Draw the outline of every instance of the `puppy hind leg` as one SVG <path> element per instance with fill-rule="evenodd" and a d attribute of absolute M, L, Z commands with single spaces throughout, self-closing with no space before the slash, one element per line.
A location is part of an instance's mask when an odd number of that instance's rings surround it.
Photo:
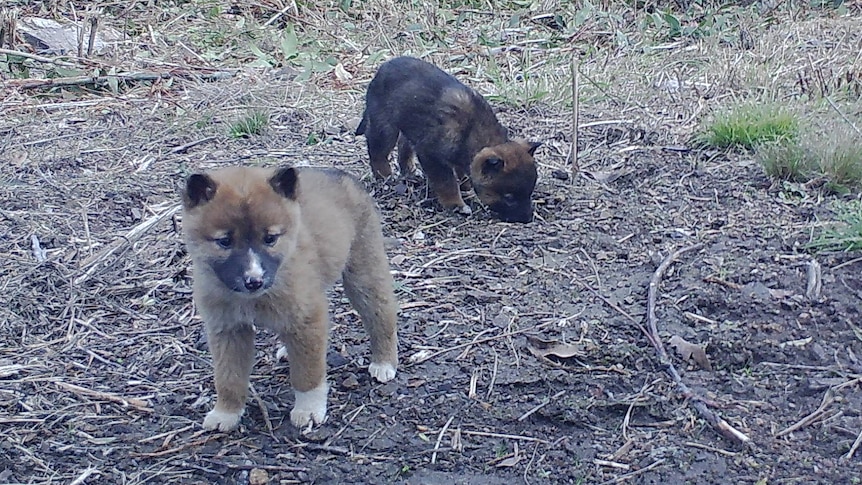
<path fill-rule="evenodd" d="M 364 327 L 370 338 L 371 354 L 371 362 L 368 371 L 378 382 L 387 382 L 395 377 L 398 362 L 397 347 L 397 302 L 394 292 L 394 286 L 378 225 L 371 224 L 366 230 L 367 234 L 360 235 L 361 244 L 354 247 L 348 265 L 343 274 L 343 285 L 347 296 L 353 307 L 359 314 Z"/>
<path fill-rule="evenodd" d="M 408 177 L 415 174 L 414 151 L 412 146 L 403 134 L 400 134 L 397 144 L 398 153 L 397 156 L 397 161 L 399 166 L 401 177 Z"/>
<path fill-rule="evenodd" d="M 208 332 L 208 343 L 213 356 L 217 397 L 216 405 L 207 415 L 203 423 L 204 429 L 212 430 L 229 431 L 237 426 L 244 410 L 248 393 L 249 381 L 254 355 L 254 331 L 251 325 L 243 325 L 230 330 L 218 332 Z"/>
<path fill-rule="evenodd" d="M 445 208 L 450 209 L 454 209 L 463 214 L 470 215 L 472 212 L 471 208 L 463 201 L 459 187 L 458 181 L 452 168 L 438 160 L 433 160 L 423 163 L 423 157 L 420 155 L 419 159 L 431 188 L 436 194 L 441 205 Z"/>
<path fill-rule="evenodd" d="M 310 311 L 304 315 L 297 315 L 291 325 L 280 336 L 286 347 L 290 370 L 290 379 L 295 395 L 295 404 L 290 414 L 291 422 L 299 428 L 312 423 L 321 423 L 326 419 L 328 387 L 326 380 L 326 355 L 328 340 L 328 315 L 325 295 L 320 294 L 303 306 Z"/>

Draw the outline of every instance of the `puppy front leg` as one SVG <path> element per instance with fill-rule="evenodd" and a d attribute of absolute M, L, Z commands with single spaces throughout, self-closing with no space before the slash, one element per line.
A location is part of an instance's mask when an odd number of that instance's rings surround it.
<path fill-rule="evenodd" d="M 310 313 L 302 318 L 296 318 L 281 338 L 286 345 L 290 369 L 290 380 L 295 393 L 295 404 L 290 414 L 291 422 L 298 427 L 303 427 L 312 422 L 318 424 L 323 422 L 326 416 L 327 406 L 328 386 L 326 382 L 326 354 L 328 338 L 328 314 L 325 298 L 321 295 L 320 301 L 316 298 Z"/>
<path fill-rule="evenodd" d="M 206 416 L 203 423 L 204 429 L 226 431 L 234 429 L 238 424 L 244 410 L 248 392 L 250 372 L 253 364 L 254 350 L 254 331 L 251 325 L 240 325 L 227 330 L 213 331 L 208 328 L 208 342 L 212 353 L 215 373 L 215 384 L 217 395 L 217 401 L 215 407 Z"/>

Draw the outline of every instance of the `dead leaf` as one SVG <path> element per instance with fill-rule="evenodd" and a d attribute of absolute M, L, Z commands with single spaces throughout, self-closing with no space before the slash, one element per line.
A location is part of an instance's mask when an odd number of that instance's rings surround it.
<path fill-rule="evenodd" d="M 520 456 L 518 455 L 514 455 L 501 461 L 495 466 L 499 467 L 514 467 L 520 460 Z"/>
<path fill-rule="evenodd" d="M 709 361 L 704 347 L 699 345 L 690 343 L 678 335 L 675 335 L 670 339 L 669 344 L 676 349 L 676 350 L 685 361 L 692 359 L 702 368 L 711 372 L 712 367 Z"/>
<path fill-rule="evenodd" d="M 606 171 L 583 171 L 582 174 L 587 178 L 593 181 L 603 184 L 611 183 L 617 179 L 633 172 L 633 169 L 624 167 L 625 163 L 618 163 L 608 168 L 610 169 Z"/>
<path fill-rule="evenodd" d="M 433 354 L 432 350 L 424 349 L 413 354 L 408 358 L 409 362 L 416 364 L 423 362 L 432 356 Z"/>
<path fill-rule="evenodd" d="M 518 446 L 517 441 L 514 445 L 514 449 L 512 455 L 500 461 L 496 465 L 496 467 L 514 467 L 520 460 L 521 455 L 520 455 Z"/>
<path fill-rule="evenodd" d="M 423 385 L 427 382 L 425 379 L 419 378 L 410 378 L 407 382 L 407 387 L 411 388 L 415 388 L 419 387 Z"/>
<path fill-rule="evenodd" d="M 800 339 L 783 342 L 778 345 L 782 349 L 788 346 L 793 347 L 797 347 L 801 348 L 813 341 L 813 337 L 809 337 Z"/>
<path fill-rule="evenodd" d="M 337 79 L 342 82 L 346 82 L 353 78 L 353 75 L 347 71 L 341 63 L 338 63 L 335 67 L 334 72 Z"/>
<path fill-rule="evenodd" d="M 571 358 L 577 356 L 584 356 L 586 353 L 584 347 L 589 346 L 583 342 L 577 343 L 570 343 L 560 342 L 553 340 L 544 340 L 534 336 L 527 336 L 528 346 L 528 350 L 534 355 L 541 358 L 546 358 L 553 356 L 563 359 Z"/>
<path fill-rule="evenodd" d="M 794 295 L 793 291 L 780 289 L 769 289 L 769 294 L 774 298 L 780 300 Z"/>

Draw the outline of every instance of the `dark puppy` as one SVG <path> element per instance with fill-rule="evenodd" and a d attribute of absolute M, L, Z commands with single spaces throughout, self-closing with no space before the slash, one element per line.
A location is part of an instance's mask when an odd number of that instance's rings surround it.
<path fill-rule="evenodd" d="M 398 143 L 398 161 L 402 174 L 411 174 L 414 169 L 412 158 L 414 151 L 427 178 L 442 206 L 468 214 L 472 211 L 463 201 L 459 188 L 468 189 L 471 184 L 479 199 L 497 213 L 502 221 L 529 222 L 533 214 L 531 198 L 538 174 L 533 156 L 539 143 L 510 139 L 485 99 L 450 75 L 429 63 L 410 57 L 399 57 L 382 64 L 368 87 L 364 115 L 356 133 L 366 135 L 371 166 L 376 177 L 384 178 L 392 174 L 388 155 Z"/>

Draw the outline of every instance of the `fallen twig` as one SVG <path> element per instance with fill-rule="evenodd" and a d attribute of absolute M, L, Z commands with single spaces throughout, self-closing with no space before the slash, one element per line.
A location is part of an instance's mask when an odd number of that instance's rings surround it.
<path fill-rule="evenodd" d="M 455 416 L 451 415 L 439 433 L 435 445 L 434 450 L 436 450 L 432 453 L 431 460 L 431 464 L 435 464 L 437 459 L 437 450 L 439 450 L 443 437 L 445 433 L 448 429 L 452 422 Z"/>
<path fill-rule="evenodd" d="M 274 434 L 273 433 L 273 428 L 269 414 L 266 406 L 260 396 L 255 389 L 253 385 L 249 385 L 252 396 L 259 408 L 263 417 L 266 428 L 270 435 Z"/>
<path fill-rule="evenodd" d="M 2 86 L 9 88 L 30 89 L 84 85 L 107 86 L 111 80 L 131 82 L 150 81 L 154 80 L 175 78 L 188 79 L 220 80 L 235 76 L 234 72 L 219 71 L 208 73 L 196 73 L 189 71 L 174 70 L 169 72 L 153 73 L 147 72 L 97 76 L 80 76 L 43 79 L 12 79 L 3 81 Z"/>
<path fill-rule="evenodd" d="M 215 136 L 210 136 L 204 138 L 187 143 L 183 145 L 178 146 L 170 150 L 170 154 L 184 153 L 189 149 L 200 144 L 206 143 L 215 139 Z"/>
<path fill-rule="evenodd" d="M 121 404 L 125 406 L 130 406 L 140 411 L 150 413 L 154 411 L 149 405 L 147 401 L 135 398 L 127 398 L 118 395 L 90 389 L 64 382 L 55 382 L 57 386 L 80 395 L 96 398 Z"/>
<path fill-rule="evenodd" d="M 461 430 L 461 434 L 496 438 L 503 439 L 509 439 L 521 441 L 525 441 L 536 442 L 545 444 L 549 444 L 549 441 L 538 438 L 528 436 L 505 434 L 495 433 L 489 432 L 473 431 Z"/>
<path fill-rule="evenodd" d="M 251 464 L 245 464 L 225 462 L 203 457 L 202 460 L 216 465 L 225 467 L 236 470 L 244 470 L 261 469 L 271 471 L 302 472 L 306 472 L 310 469 L 304 467 L 300 467 L 279 465 Z"/>
<path fill-rule="evenodd" d="M 621 483 L 629 479 L 649 471 L 656 468 L 666 461 L 665 459 L 660 459 L 645 467 L 640 469 L 633 472 L 622 475 L 610 480 L 601 483 L 600 485 L 607 485 L 615 483 Z"/>
<path fill-rule="evenodd" d="M 659 355 L 660 364 L 671 377 L 680 393 L 689 398 L 692 405 L 701 417 L 723 436 L 735 443 L 742 444 L 751 441 L 749 437 L 729 424 L 716 413 L 711 410 L 703 399 L 692 391 L 683 381 L 668 355 L 666 350 L 659 336 L 657 328 L 657 318 L 655 313 L 657 296 L 662 277 L 667 268 L 681 255 L 701 248 L 703 244 L 699 243 L 679 249 L 664 259 L 654 273 L 649 284 L 647 316 L 648 320 L 648 338 Z"/>
<path fill-rule="evenodd" d="M 83 471 L 77 478 L 72 481 L 69 485 L 80 485 L 86 482 L 89 477 L 94 474 L 102 474 L 97 468 L 89 467 Z"/>
<path fill-rule="evenodd" d="M 507 332 L 494 336 L 457 345 L 428 354 L 409 362 L 408 364 L 417 364 L 421 363 L 448 352 L 475 345 L 497 340 L 508 337 L 539 329 L 549 324 L 547 323 L 543 323 L 533 327 Z"/>
<path fill-rule="evenodd" d="M 549 404 L 553 400 L 558 398 L 563 395 L 567 391 L 563 390 L 558 392 L 549 398 L 543 400 L 543 402 L 529 410 L 517 419 L 520 423 L 536 412 L 540 410 Z"/>
<path fill-rule="evenodd" d="M 20 51 L 7 49 L 0 49 L 0 54 L 4 54 L 8 56 L 18 56 L 34 60 L 39 62 L 53 64 L 64 67 L 80 67 L 73 63 L 54 58 L 47 57 Z"/>
<path fill-rule="evenodd" d="M 825 96 L 825 98 L 830 105 L 843 120 L 856 132 L 856 134 L 862 137 L 862 132 L 838 107 L 830 98 L 829 96 Z"/>
<path fill-rule="evenodd" d="M 173 448 L 161 450 L 155 452 L 135 453 L 130 453 L 130 456 L 139 457 L 156 458 L 177 453 L 186 449 L 203 445 L 210 441 L 226 436 L 224 433 L 211 433 L 193 441 L 181 444 Z"/>
<path fill-rule="evenodd" d="M 835 401 L 834 393 L 845 388 L 862 382 L 862 378 L 855 378 L 838 385 L 834 386 L 827 389 L 817 409 L 792 425 L 777 433 L 775 436 L 780 437 L 798 430 L 818 420 Z"/>
<path fill-rule="evenodd" d="M 572 86 L 572 141 L 570 154 L 572 167 L 571 169 L 572 181 L 574 181 L 579 171 L 578 157 L 579 153 L 578 148 L 579 134 L 578 130 L 579 124 L 579 68 L 578 53 L 573 50 L 571 64 Z"/>
<path fill-rule="evenodd" d="M 861 430 L 856 439 L 848 452 L 839 459 L 843 462 L 846 462 L 852 459 L 855 453 L 862 444 L 862 432 Z"/>
<path fill-rule="evenodd" d="M 80 269 L 83 273 L 74 280 L 74 285 L 80 285 L 91 278 L 99 266 L 97 263 L 102 262 L 118 251 L 133 243 L 149 230 L 162 220 L 173 215 L 180 209 L 180 205 L 178 204 L 170 208 L 145 220 L 130 230 L 103 250 L 82 262 Z"/>

